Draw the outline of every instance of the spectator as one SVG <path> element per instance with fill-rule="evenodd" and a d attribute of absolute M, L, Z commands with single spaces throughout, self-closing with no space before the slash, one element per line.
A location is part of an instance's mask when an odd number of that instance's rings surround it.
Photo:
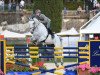
<path fill-rule="evenodd" d="M 77 14 L 80 14 L 82 11 L 82 7 L 80 5 L 77 9 Z"/>
<path fill-rule="evenodd" d="M 99 8 L 100 6 L 99 2 L 94 6 L 97 8 Z"/>
<path fill-rule="evenodd" d="M 2 11 L 4 11 L 5 4 L 4 0 L 2 0 Z"/>
<path fill-rule="evenodd" d="M 4 11 L 4 1 L 2 0 L 0 0 L 0 11 Z"/>
<path fill-rule="evenodd" d="M 21 23 L 25 24 L 26 23 L 28 22 L 28 19 L 24 11 L 23 14 L 21 16 Z"/>
<path fill-rule="evenodd" d="M 12 11 L 11 10 L 12 5 L 11 0 L 8 5 L 8 11 Z"/>
<path fill-rule="evenodd" d="M 25 5 L 25 4 L 24 0 L 21 0 L 20 3 L 20 9 L 23 10 Z"/>
<path fill-rule="evenodd" d="M 96 7 L 95 12 L 96 15 L 100 10 L 100 4 L 98 2 L 95 7 Z"/>
<path fill-rule="evenodd" d="M 67 14 L 67 10 L 65 6 L 64 9 L 64 15 Z"/>
<path fill-rule="evenodd" d="M 16 4 L 17 3 L 13 2 L 11 7 L 12 11 L 16 11 Z"/>
<path fill-rule="evenodd" d="M 16 7 L 16 11 L 19 11 L 20 7 L 19 9 L 19 4 L 17 4 Z"/>
<path fill-rule="evenodd" d="M 85 12 L 88 13 L 89 11 L 89 6 L 86 6 Z"/>
<path fill-rule="evenodd" d="M 2 0 L 0 0 L 0 11 L 2 11 Z"/>

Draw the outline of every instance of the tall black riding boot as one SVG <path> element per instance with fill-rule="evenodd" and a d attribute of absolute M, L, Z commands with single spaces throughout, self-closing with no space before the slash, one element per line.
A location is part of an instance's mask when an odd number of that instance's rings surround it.
<path fill-rule="evenodd" d="M 48 33 L 51 34 L 52 38 L 54 38 L 54 34 L 51 30 L 50 28 L 46 28 L 48 29 Z"/>

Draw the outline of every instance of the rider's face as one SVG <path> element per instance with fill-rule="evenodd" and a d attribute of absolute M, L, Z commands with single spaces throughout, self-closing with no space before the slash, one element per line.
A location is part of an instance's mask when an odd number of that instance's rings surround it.
<path fill-rule="evenodd" d="M 41 13 L 36 13 L 37 16 L 41 15 L 39 14 Z"/>

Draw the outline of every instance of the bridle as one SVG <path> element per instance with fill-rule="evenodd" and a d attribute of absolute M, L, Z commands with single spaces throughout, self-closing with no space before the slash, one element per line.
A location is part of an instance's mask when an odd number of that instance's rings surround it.
<path fill-rule="evenodd" d="M 34 24 L 34 27 L 31 27 L 30 30 L 32 30 L 33 33 L 37 27 L 38 27 L 40 23 L 37 25 L 35 25 L 35 20 L 33 24 Z M 32 21 L 34 20 L 29 20 Z"/>

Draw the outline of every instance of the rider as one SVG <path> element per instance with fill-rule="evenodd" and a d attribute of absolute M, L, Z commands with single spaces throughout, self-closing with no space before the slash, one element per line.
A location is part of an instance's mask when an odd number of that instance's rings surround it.
<path fill-rule="evenodd" d="M 52 35 L 52 38 L 54 36 L 50 28 L 50 24 L 51 20 L 43 14 L 42 14 L 40 9 L 38 9 L 34 12 L 36 13 L 32 15 L 32 16 L 37 18 L 40 22 L 44 24 L 48 31 L 48 33 Z"/>

